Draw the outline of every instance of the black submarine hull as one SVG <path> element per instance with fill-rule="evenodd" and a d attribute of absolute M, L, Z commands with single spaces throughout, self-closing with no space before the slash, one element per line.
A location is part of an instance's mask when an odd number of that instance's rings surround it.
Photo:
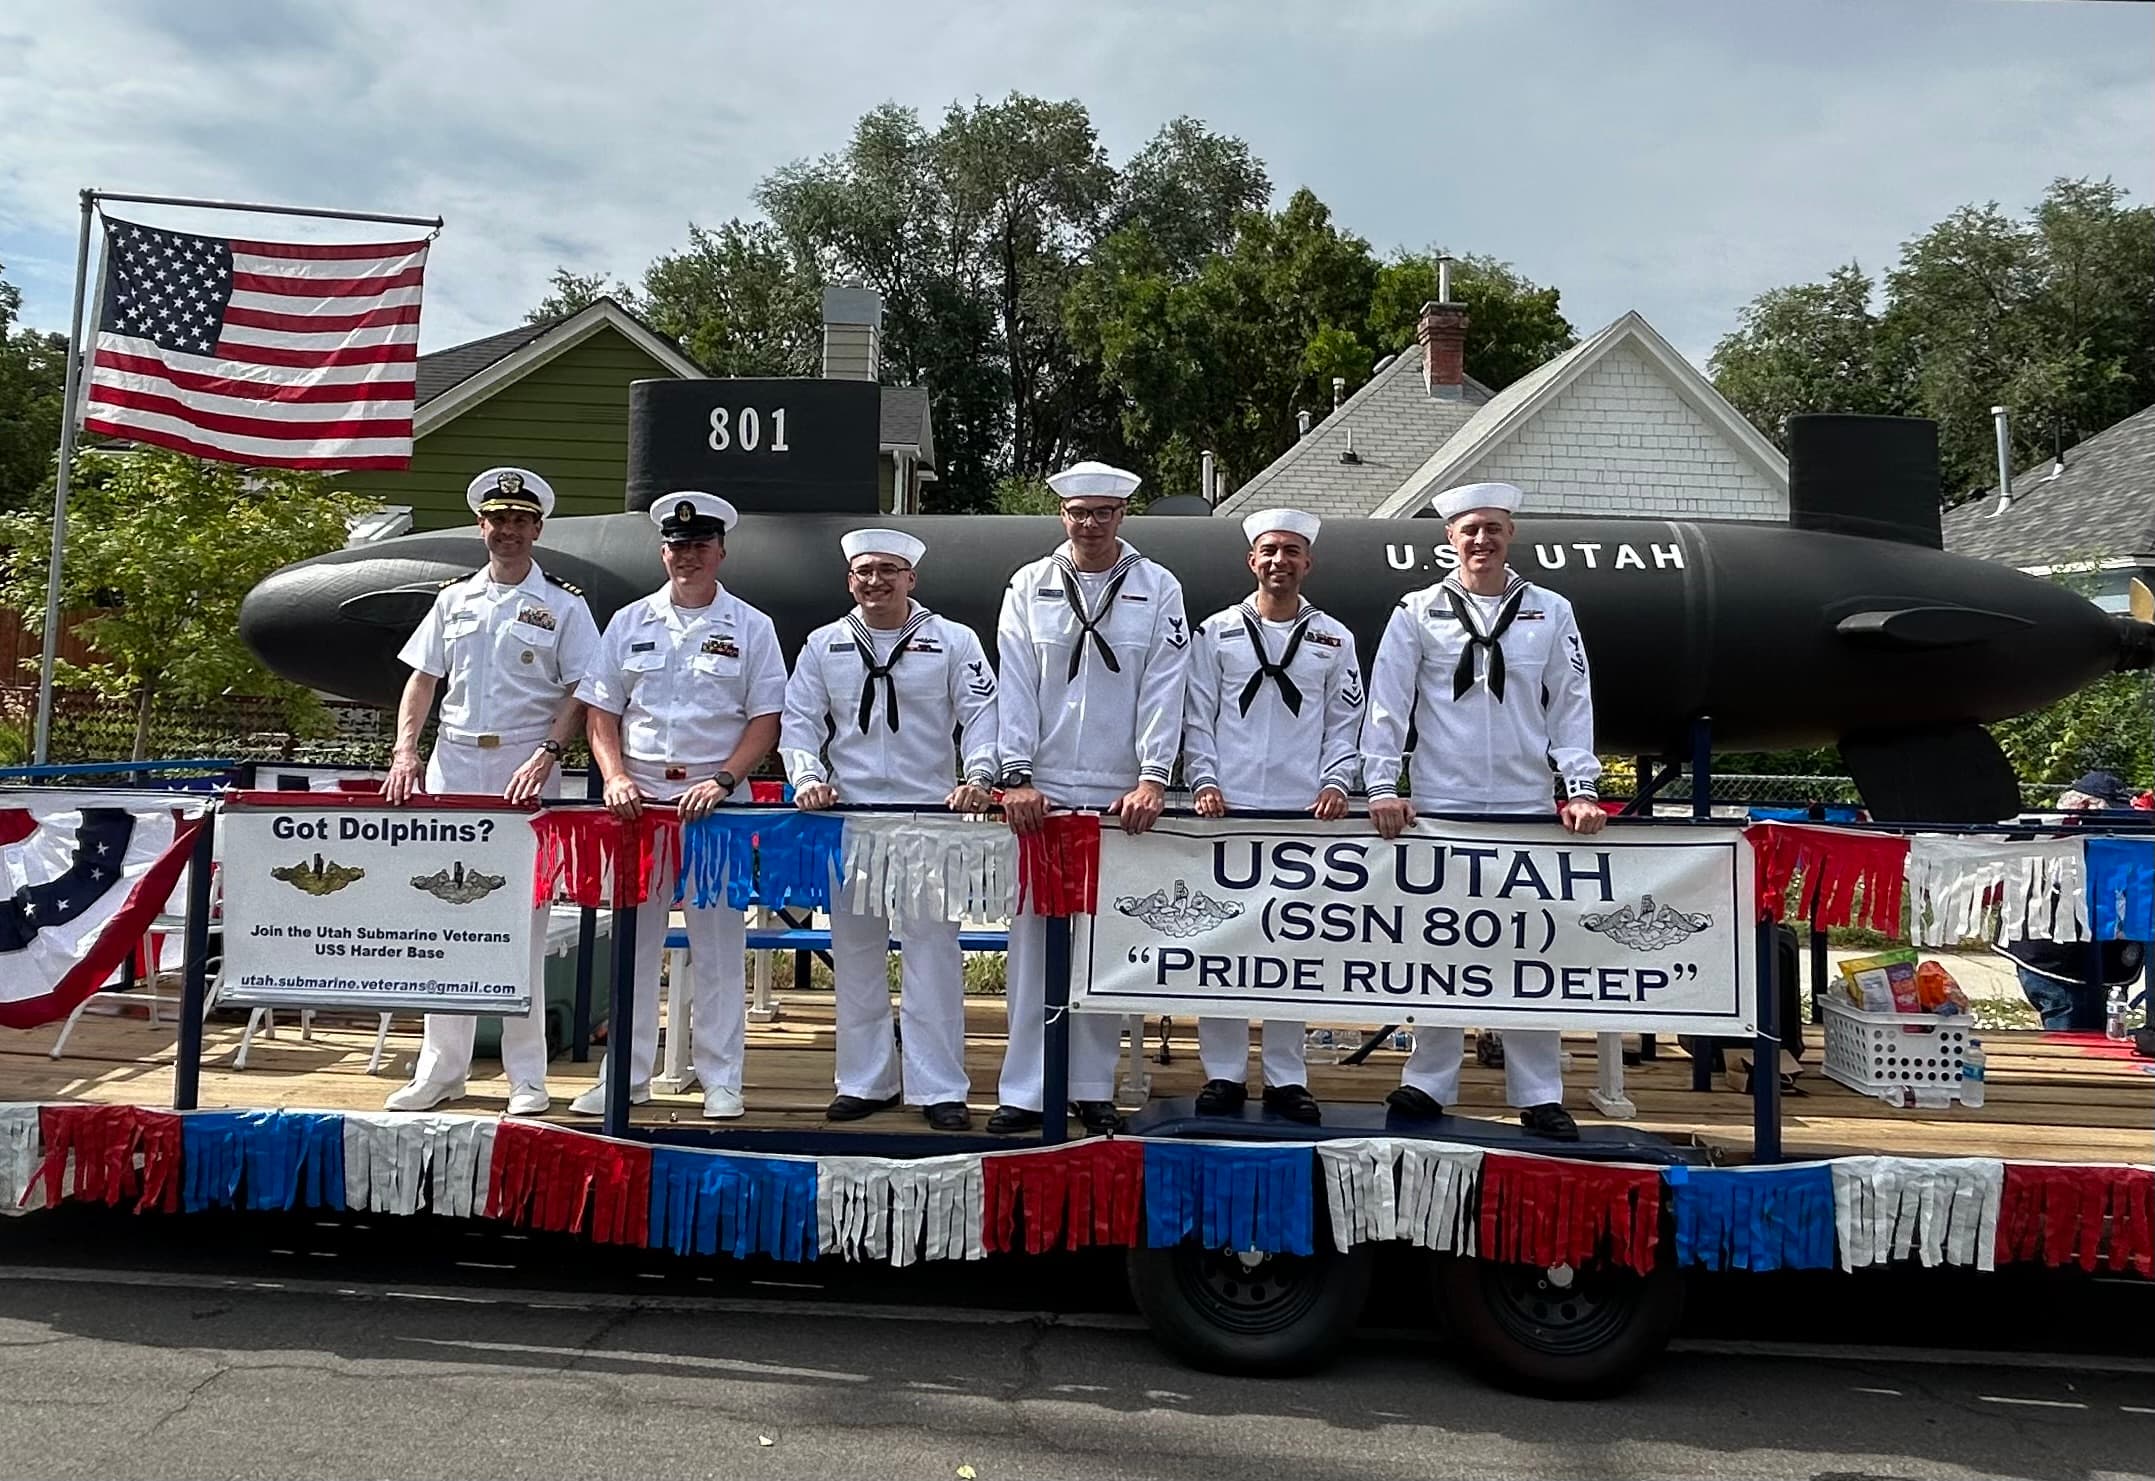
<path fill-rule="evenodd" d="M 1931 732 L 2012 717 L 2060 698 L 2118 667 L 2145 662 L 2145 636 L 2058 584 L 1911 543 L 1765 523 L 1547 517 L 1521 519 L 1511 558 L 1515 570 L 1574 602 L 1593 664 L 1598 742 L 1604 753 L 1685 753 L 1694 718 L 1709 716 L 1716 750 L 1769 750 L 1826 744 L 1878 733 Z M 372 704 L 394 705 L 407 673 L 394 656 L 443 579 L 475 570 L 485 558 L 475 530 L 414 535 L 318 557 L 272 574 L 244 602 L 241 636 L 273 672 L 321 691 Z M 788 650 L 849 608 L 838 536 L 872 522 L 904 529 L 927 542 L 917 595 L 929 607 L 974 627 L 993 650 L 1000 598 L 1013 571 L 1057 547 L 1064 533 L 1053 517 L 745 514 L 731 537 L 722 577 L 729 590 L 771 615 Z M 1354 630 L 1366 670 L 1395 603 L 1451 568 L 1436 520 L 1329 520 L 1317 543 L 1308 597 Z M 645 514 L 624 514 L 549 521 L 537 553 L 544 568 L 584 589 L 597 621 L 664 583 L 655 530 Z M 1252 584 L 1237 520 L 1133 517 L 1122 534 L 1181 580 L 1192 623 L 1246 596 Z"/>

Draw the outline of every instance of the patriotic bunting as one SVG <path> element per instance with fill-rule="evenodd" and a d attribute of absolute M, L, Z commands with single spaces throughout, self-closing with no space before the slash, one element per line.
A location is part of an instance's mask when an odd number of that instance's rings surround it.
<path fill-rule="evenodd" d="M 1573 1163 L 1535 1157 L 1488 1153 L 1482 1161 L 1479 1249 L 1482 1257 L 1504 1263 L 1579 1267 L 1605 1255 L 1611 1263 L 1643 1273 L 1653 1267 L 1658 1236 L 1661 1182 L 1658 1170 L 1617 1165 Z"/>
<path fill-rule="evenodd" d="M 2091 931 L 2098 940 L 2155 938 L 2155 838 L 2088 838 L 2085 842 L 2085 869 Z"/>
<path fill-rule="evenodd" d="M 1970 940 L 2014 941 L 2028 939 L 2086 940 L 2087 928 L 2083 840 L 2076 838 L 2034 840 L 1920 835 L 1911 841 L 1906 868 L 1910 906 L 1910 935 L 1917 945 L 1946 948 Z M 1991 910 L 1998 912 L 1995 929 L 1990 924 Z"/>
<path fill-rule="evenodd" d="M 1099 817 L 1091 812 L 1048 815 L 1039 831 L 1019 838 L 1019 909 L 1029 913 L 1047 916 L 1090 914 L 1096 909 L 1099 871 Z"/>
<path fill-rule="evenodd" d="M 1860 923 L 1891 936 L 1898 936 L 1909 845 L 1906 838 L 1838 829 L 1765 823 L 1744 830 L 1754 848 L 1761 917 L 1778 921 L 1792 884 L 1799 890 L 1793 913 L 1823 929 L 1857 922 L 1856 901 L 1861 897 Z"/>
<path fill-rule="evenodd" d="M 812 1260 L 819 1254 L 818 1166 L 814 1160 L 728 1154 L 659 1147 L 652 1150 L 650 1160 L 649 1244 L 684 1255 L 726 1254 L 738 1258 L 758 1253 L 789 1261 Z"/>
<path fill-rule="evenodd" d="M 1842 1269 L 1849 1270 L 1917 1256 L 1926 1267 L 1944 1263 L 1990 1271 L 1994 1266 L 2005 1164 L 1983 1159 L 1938 1160 L 1885 1157 L 1840 1158 L 1829 1164 L 1834 1185 L 1836 1227 Z"/>
<path fill-rule="evenodd" d="M 2002 1196 L 1993 1204 L 1997 1255 L 2006 1260 L 2039 1261 L 2053 1267 L 2074 1265 L 2084 1271 L 2130 1271 L 2142 1276 L 2155 1275 L 2155 1170 L 2128 1167 L 2014 1163 L 2004 1165 Z"/>
<path fill-rule="evenodd" d="M 1022 1209 L 1025 1252 L 1038 1254 L 1056 1248 L 1137 1244 L 1143 1180 L 1144 1144 L 1120 1139 L 1091 1139 L 1067 1146 L 1023 1154 L 995 1154 L 983 1158 L 985 1216 L 983 1237 L 987 1250 L 1004 1253 L 1018 1248 L 1014 1238 Z"/>
<path fill-rule="evenodd" d="M 1143 1163 L 1148 1246 L 1162 1247 L 1194 1239 L 1212 1250 L 1312 1253 L 1312 1161 L 1307 1146 L 1164 1143 L 1146 1147 Z"/>
<path fill-rule="evenodd" d="M 116 1207 L 131 1201 L 136 1210 L 178 1211 L 180 1207 L 181 1119 L 177 1114 L 149 1111 L 125 1105 L 45 1105 L 38 1120 L 43 1156 L 33 1175 L 42 1186 L 44 1203 L 55 1206 L 67 1197 Z"/>
<path fill-rule="evenodd" d="M 585 908 L 627 907 L 642 904 L 668 875 L 677 876 L 680 862 L 680 824 L 670 808 L 648 808 L 634 821 L 624 822 L 601 808 L 547 808 L 534 815 L 531 823 L 538 837 L 533 898 L 534 908 L 548 904 L 558 890 L 574 903 Z"/>
<path fill-rule="evenodd" d="M 1836 1204 L 1834 1181 L 1827 1165 L 1811 1165 L 1754 1169 L 1670 1168 L 1665 1177 L 1673 1216 L 1674 1260 L 1679 1267 L 1696 1265 L 1711 1270 L 1830 1269 L 1835 1262 Z"/>
<path fill-rule="evenodd" d="M 0 1104 L 0 1215 L 26 1212 L 26 1201 L 32 1187 L 38 1163 L 38 1143 L 39 1107 L 34 1104 Z"/>
<path fill-rule="evenodd" d="M 645 1244 L 650 1212 L 652 1148 L 644 1145 L 562 1133 L 538 1123 L 505 1118 L 496 1127 L 485 1215 L 517 1225 L 565 1233 L 581 1232 L 587 1226 L 596 1243 Z"/>
<path fill-rule="evenodd" d="M 1018 897 L 1018 849 L 1016 836 L 1000 825 L 954 816 L 917 815 L 846 817 L 839 876 L 842 901 L 850 911 L 892 918 L 955 921 L 1000 919 L 1016 913 Z"/>

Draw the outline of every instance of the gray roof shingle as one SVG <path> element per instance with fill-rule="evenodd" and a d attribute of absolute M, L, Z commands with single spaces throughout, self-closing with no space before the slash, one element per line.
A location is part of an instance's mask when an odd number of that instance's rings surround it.
<path fill-rule="evenodd" d="M 1411 344 L 1321 423 L 1220 503 L 1216 513 L 1228 516 L 1280 504 L 1331 517 L 1366 517 L 1495 394 L 1468 376 L 1462 400 L 1431 398 L 1424 384 L 1422 353 Z M 1351 436 L 1356 462 L 1341 462 Z"/>
<path fill-rule="evenodd" d="M 415 368 L 416 404 L 423 405 L 547 333 L 569 316 L 556 316 L 417 357 Z"/>
<path fill-rule="evenodd" d="M 879 440 L 883 443 L 927 447 L 933 442 L 929 430 L 929 390 L 921 386 L 885 386 L 881 388 Z"/>
<path fill-rule="evenodd" d="M 2155 553 L 2155 406 L 2150 406 L 2066 451 L 2063 469 L 2052 478 L 2053 459 L 2046 458 L 2013 478 L 2013 502 L 2003 514 L 1995 514 L 1997 499 L 1994 489 L 1943 514 L 1944 547 L 1950 552 L 2022 567 L 2066 565 L 2085 560 Z"/>

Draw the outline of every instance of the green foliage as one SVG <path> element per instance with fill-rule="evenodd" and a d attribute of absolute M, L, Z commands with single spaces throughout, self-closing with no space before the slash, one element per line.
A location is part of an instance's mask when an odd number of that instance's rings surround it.
<path fill-rule="evenodd" d="M 526 323 L 537 324 L 574 315 L 598 299 L 610 295 L 626 305 L 630 300 L 627 286 L 617 281 L 609 288 L 604 272 L 578 274 L 565 267 L 557 267 L 551 277 L 549 294 L 526 315 Z"/>
<path fill-rule="evenodd" d="M 1060 501 L 1043 479 L 1010 477 L 1000 480 L 995 488 L 992 511 L 997 514 L 1046 516 L 1059 514 Z"/>
<path fill-rule="evenodd" d="M 1560 290 L 1540 287 L 1498 258 L 1472 253 L 1456 257 L 1452 273 L 1452 296 L 1469 312 L 1463 357 L 1469 374 L 1497 391 L 1577 344 L 1577 334 L 1560 309 Z M 1397 254 L 1379 272 L 1368 318 L 1370 336 L 1379 349 L 1398 349 L 1415 344 L 1422 305 L 1437 299 L 1437 259 L 1444 251 L 1434 247 L 1422 255 Z"/>
<path fill-rule="evenodd" d="M 19 328 L 14 324 L 20 307 L 20 291 L 0 277 L 0 512 L 26 507 L 49 476 L 59 443 L 66 367 L 66 337 Z"/>
<path fill-rule="evenodd" d="M 674 338 L 693 359 L 715 377 L 783 377 L 816 375 L 820 356 L 820 283 L 804 270 L 770 224 L 733 219 L 711 231 L 691 224 L 687 249 L 660 256 L 646 271 L 642 294 L 623 299 L 660 332 Z"/>
<path fill-rule="evenodd" d="M 107 704 L 128 706 L 136 716 L 134 757 L 142 759 L 158 701 L 199 702 L 226 694 L 272 695 L 283 701 L 297 728 L 318 703 L 309 692 L 264 673 L 236 635 L 240 599 L 264 576 L 284 565 L 343 546 L 347 520 L 369 506 L 314 474 L 245 468 L 144 449 L 122 455 L 83 454 L 71 486 L 62 587 L 63 609 L 94 612 L 79 629 L 98 661 L 58 668 L 56 684 L 92 691 Z M 44 608 L 51 533 L 49 513 L 25 512 L 0 517 L 0 551 L 9 551 L 0 582 L 0 601 L 25 613 L 25 623 L 39 626 Z"/>
<path fill-rule="evenodd" d="M 2059 179 L 2025 218 L 2008 217 L 1995 203 L 1966 206 L 1902 247 L 1897 265 L 1884 276 L 1882 308 L 1877 287 L 1854 263 L 1836 270 L 1827 281 L 1772 290 L 1747 305 L 1739 328 L 1720 342 L 1709 362 L 1717 387 L 1766 434 L 1781 441 L 1787 416 L 1802 411 L 1844 411 L 1926 416 L 1938 421 L 1945 502 L 1953 503 L 1996 484 L 1992 404 L 2012 407 L 2013 461 L 2017 469 L 2101 430 L 2155 400 L 2155 208 L 2128 206 L 2126 192 L 2109 181 Z"/>
<path fill-rule="evenodd" d="M 2042 709 L 1990 727 L 2023 782 L 2062 786 L 2091 770 L 2110 770 L 2137 789 L 2155 784 L 2155 690 L 2146 671 L 2110 675 Z"/>

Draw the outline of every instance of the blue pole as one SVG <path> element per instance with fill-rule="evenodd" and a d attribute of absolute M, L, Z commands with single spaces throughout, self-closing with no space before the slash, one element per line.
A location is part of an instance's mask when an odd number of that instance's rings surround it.
<path fill-rule="evenodd" d="M 617 864 L 612 920 L 612 974 L 608 1036 L 609 1051 L 605 1060 L 606 1107 L 602 1125 L 606 1135 L 619 1138 L 628 1135 L 629 1121 L 636 990 L 635 965 L 638 907 L 623 905 L 623 866 Z"/>
<path fill-rule="evenodd" d="M 572 1061 L 580 1063 L 588 1062 L 590 1053 L 591 1021 L 595 959 L 597 907 L 588 905 L 581 911 L 576 952 L 576 965 L 572 1014 Z M 585 791 L 587 799 L 597 802 L 604 795 L 601 774 L 595 762 L 586 771 Z"/>
<path fill-rule="evenodd" d="M 1045 934 L 1045 1016 L 1043 1054 L 1043 1144 L 1057 1144 L 1067 1139 L 1070 1024 L 1069 1017 L 1069 992 L 1071 959 L 1069 918 L 1057 916 L 1047 919 Z"/>
<path fill-rule="evenodd" d="M 1779 1081 L 1778 996 L 1777 977 L 1778 955 L 1774 921 L 1762 919 L 1757 926 L 1757 1004 L 1751 1087 L 1754 1113 L 1754 1163 L 1777 1163 L 1782 1157 Z"/>

